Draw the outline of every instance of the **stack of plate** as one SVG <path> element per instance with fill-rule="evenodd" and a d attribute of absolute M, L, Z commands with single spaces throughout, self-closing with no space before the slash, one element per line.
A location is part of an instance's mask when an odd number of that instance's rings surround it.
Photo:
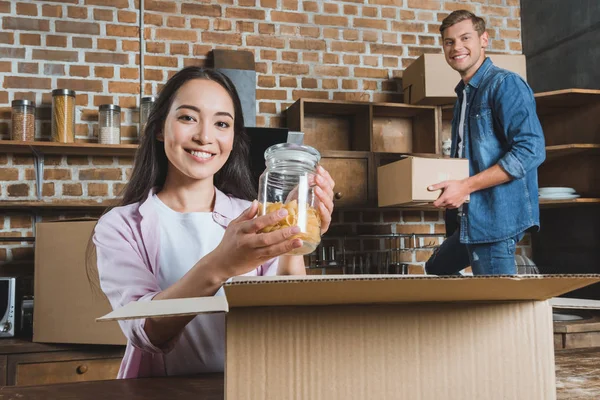
<path fill-rule="evenodd" d="M 539 189 L 539 195 L 540 199 L 555 200 L 566 200 L 578 198 L 581 196 L 576 193 L 575 189 L 566 187 L 544 187 Z"/>

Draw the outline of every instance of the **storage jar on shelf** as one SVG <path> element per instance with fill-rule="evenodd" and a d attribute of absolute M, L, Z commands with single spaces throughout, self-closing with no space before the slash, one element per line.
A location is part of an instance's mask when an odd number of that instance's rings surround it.
<path fill-rule="evenodd" d="M 35 107 L 34 103 L 28 100 L 14 100 L 11 104 L 12 108 L 11 115 L 11 121 L 12 125 L 11 130 L 11 139 L 18 141 L 35 141 Z"/>
<path fill-rule="evenodd" d="M 67 89 L 56 89 L 52 91 L 52 104 L 51 127 L 52 140 L 56 142 L 65 143 L 73 143 L 75 140 L 75 91 Z"/>
<path fill-rule="evenodd" d="M 140 104 L 140 113 L 139 117 L 140 121 L 139 130 L 139 138 L 144 134 L 145 127 L 151 110 L 155 102 L 156 98 L 152 96 L 142 97 Z"/>
<path fill-rule="evenodd" d="M 99 115 L 98 119 L 99 127 L 99 144 L 120 144 L 121 140 L 120 136 L 121 132 L 121 109 L 119 106 L 112 104 L 105 104 L 99 106 Z"/>
<path fill-rule="evenodd" d="M 268 232 L 293 226 L 298 226 L 301 231 L 294 237 L 302 239 L 303 246 L 293 250 L 287 254 L 294 255 L 301 255 L 308 254 L 314 251 L 320 242 L 321 238 L 321 223 L 318 209 L 319 201 L 314 190 L 315 188 L 316 169 L 320 159 L 320 153 L 310 146 L 284 143 L 269 147 L 265 152 L 266 168 L 259 180 L 258 200 L 259 204 L 258 215 L 264 215 L 284 207 L 289 214 L 277 224 L 264 228 L 261 232 Z"/>

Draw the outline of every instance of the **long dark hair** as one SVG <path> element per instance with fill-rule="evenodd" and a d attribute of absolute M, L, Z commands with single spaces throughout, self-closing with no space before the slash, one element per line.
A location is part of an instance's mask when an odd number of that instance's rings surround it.
<path fill-rule="evenodd" d="M 223 192 L 245 200 L 253 200 L 256 196 L 256 188 L 252 185 L 253 180 L 251 175 L 249 154 L 250 140 L 245 130 L 241 104 L 237 91 L 229 78 L 222 73 L 212 69 L 193 66 L 183 69 L 170 78 L 161 91 L 155 104 L 150 112 L 134 161 L 132 175 L 123 192 L 123 197 L 118 205 L 127 205 L 139 202 L 146 199 L 152 187 L 163 187 L 167 175 L 168 163 L 164 147 L 164 142 L 158 140 L 158 135 L 163 132 L 165 122 L 177 90 L 187 82 L 196 79 L 207 79 L 218 83 L 229 93 L 234 105 L 234 136 L 232 150 L 228 159 L 221 169 L 215 174 L 214 181 L 215 186 Z M 102 294 L 96 263 L 96 255 L 95 248 L 91 236 L 86 251 L 86 272 L 93 292 L 98 295 Z"/>
<path fill-rule="evenodd" d="M 125 187 L 120 205 L 127 205 L 144 200 L 152 187 L 163 187 L 167 175 L 168 163 L 164 147 L 164 142 L 158 140 L 158 135 L 164 132 L 164 125 L 176 93 L 186 82 L 196 79 L 205 79 L 213 81 L 221 85 L 228 93 L 234 105 L 234 139 L 231 153 L 223 167 L 215 174 L 214 181 L 215 186 L 224 193 L 246 200 L 252 200 L 257 196 L 250 170 L 249 147 L 250 140 L 245 130 L 241 103 L 237 92 L 233 84 L 227 76 L 217 70 L 194 66 L 183 69 L 170 78 L 162 89 L 157 100 L 151 110 L 135 157 L 131 178 Z"/>

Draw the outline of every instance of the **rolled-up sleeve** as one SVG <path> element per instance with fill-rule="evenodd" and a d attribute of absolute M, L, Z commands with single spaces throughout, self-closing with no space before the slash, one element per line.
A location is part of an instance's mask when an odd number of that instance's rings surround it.
<path fill-rule="evenodd" d="M 538 167 L 545 159 L 545 143 L 543 131 L 536 110 L 535 100 L 531 90 L 521 78 L 514 74 L 508 74 L 499 84 L 494 94 L 494 108 L 496 121 L 500 126 L 509 148 L 506 154 L 497 163 L 514 179 L 520 179 L 528 172 Z"/>
<path fill-rule="evenodd" d="M 96 249 L 97 261 L 97 266 L 101 289 L 107 297 L 113 309 L 118 309 L 133 301 L 151 301 L 161 290 L 156 279 L 149 266 L 142 255 L 143 251 L 135 240 L 132 230 L 123 217 L 115 213 L 110 212 L 100 219 L 94 230 L 93 241 Z M 124 334 L 132 345 L 146 352 L 157 353 L 167 353 L 174 347 L 175 338 L 159 348 L 151 343 L 144 329 L 146 319 L 118 321 Z"/>

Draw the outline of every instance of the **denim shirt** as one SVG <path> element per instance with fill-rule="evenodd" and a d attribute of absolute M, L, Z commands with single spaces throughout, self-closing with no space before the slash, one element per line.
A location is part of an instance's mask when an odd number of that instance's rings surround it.
<path fill-rule="evenodd" d="M 464 132 L 464 156 L 469 159 L 470 175 L 472 176 L 498 164 L 511 176 L 512 180 L 506 183 L 471 193 L 470 202 L 463 207 L 463 214 L 460 220 L 460 242 L 465 243 L 488 243 L 504 240 L 515 236 L 532 227 L 539 230 L 539 209 L 537 167 L 545 160 L 545 143 L 542 128 L 537 115 L 535 102 L 532 91 L 525 81 L 515 73 L 496 67 L 488 57 L 466 86 L 462 80 L 455 89 L 458 96 L 454 109 L 452 124 L 452 144 L 451 155 L 456 156 L 461 103 L 465 87 L 467 99 Z"/>

